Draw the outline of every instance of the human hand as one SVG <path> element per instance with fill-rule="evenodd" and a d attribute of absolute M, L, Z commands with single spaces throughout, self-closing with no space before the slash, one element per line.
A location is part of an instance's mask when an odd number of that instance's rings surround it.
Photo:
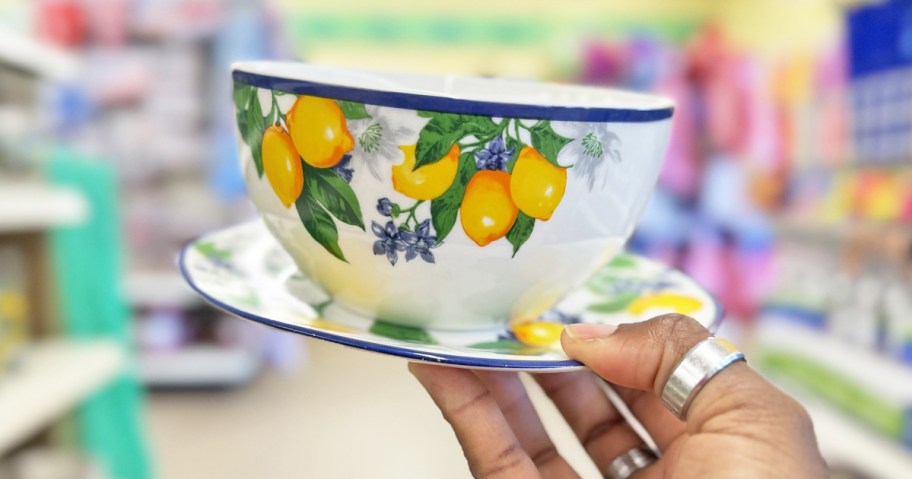
<path fill-rule="evenodd" d="M 812 424 L 804 408 L 764 379 L 741 360 L 718 372 L 695 396 L 683 422 L 663 406 L 660 398 L 666 381 L 687 352 L 711 333 L 694 320 L 679 315 L 665 315 L 640 323 L 614 326 L 581 324 L 568 326 L 560 339 L 567 354 L 593 370 L 533 375 L 535 379 L 559 410 L 595 464 L 606 476 L 613 461 L 632 449 L 646 446 L 601 390 L 597 375 L 610 383 L 654 440 L 662 454 L 657 460 L 627 476 L 635 478 L 688 477 L 776 477 L 816 478 L 826 476 L 826 467 L 818 451 Z M 409 369 L 423 385 L 452 426 L 475 478 L 579 477 L 559 454 L 546 432 L 517 374 L 509 372 L 461 369 L 410 362 Z"/>

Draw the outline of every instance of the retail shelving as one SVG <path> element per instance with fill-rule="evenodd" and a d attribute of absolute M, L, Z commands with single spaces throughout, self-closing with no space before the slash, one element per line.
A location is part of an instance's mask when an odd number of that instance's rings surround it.
<path fill-rule="evenodd" d="M 0 232 L 16 232 L 40 230 L 48 227 L 78 224 L 88 216 L 89 210 L 87 203 L 82 194 L 73 189 L 51 186 L 37 182 L 24 181 L 15 183 L 9 182 L 0 182 Z"/>
<path fill-rule="evenodd" d="M 0 456 L 53 422 L 93 393 L 103 387 L 120 374 L 125 364 L 126 356 L 122 348 L 115 342 L 104 340 L 92 340 L 82 341 L 61 339 L 41 341 L 29 347 L 21 361 L 21 366 L 8 373 L 0 384 L 0 441 Z"/>
<path fill-rule="evenodd" d="M 857 469 L 870 476 L 880 478 L 907 477 L 908 471 L 912 471 L 912 450 L 905 448 L 898 438 L 892 437 L 878 429 L 899 427 L 893 423 L 885 424 L 883 419 L 895 416 L 884 412 L 884 407 L 894 411 L 912 409 L 912 365 L 904 364 L 862 346 L 849 344 L 839 339 L 802 326 L 772 320 L 762 322 L 755 333 L 754 351 L 760 359 L 761 368 L 781 387 L 802 402 L 812 417 L 822 454 L 832 465 L 847 466 Z M 802 364 L 813 364 L 826 368 L 829 379 L 824 384 L 810 385 L 803 379 Z M 790 364 L 772 368 L 765 365 L 765 358 L 783 354 L 795 359 Z M 877 426 L 862 421 L 861 416 L 876 418 Z M 857 391 L 876 402 L 859 398 Z M 821 386 L 830 392 L 820 392 Z"/>

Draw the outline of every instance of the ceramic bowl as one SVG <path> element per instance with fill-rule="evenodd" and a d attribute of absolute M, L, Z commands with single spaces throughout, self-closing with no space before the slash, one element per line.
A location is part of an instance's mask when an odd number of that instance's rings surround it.
<path fill-rule="evenodd" d="M 489 328 L 506 321 L 532 320 L 617 254 L 631 234 L 657 180 L 670 132 L 673 103 L 660 97 L 589 87 L 507 80 L 360 71 L 298 63 L 254 62 L 233 65 L 234 96 L 241 151 L 241 166 L 250 197 L 267 226 L 302 271 L 341 304 L 361 314 L 402 325 L 460 330 Z"/>

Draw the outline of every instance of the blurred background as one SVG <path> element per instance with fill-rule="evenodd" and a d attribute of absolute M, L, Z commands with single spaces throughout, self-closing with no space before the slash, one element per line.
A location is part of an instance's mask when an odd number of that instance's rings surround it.
<path fill-rule="evenodd" d="M 834 477 L 910 477 L 912 462 L 912 1 L 790 0 L 699 0 L 460 2 L 337 0 L 0 0 L 0 478 L 469 477 L 460 449 L 432 404 L 398 360 L 301 339 L 229 318 L 204 304 L 180 279 L 173 262 L 181 244 L 203 233 L 255 217 L 238 173 L 228 65 L 238 59 L 290 59 L 374 69 L 495 76 L 617 86 L 667 95 L 676 100 L 673 137 L 658 189 L 629 247 L 687 271 L 718 296 L 728 315 L 723 333 L 748 352 L 752 364 L 808 406 Z M 571 436 L 538 392 L 533 391 L 548 428 L 557 436 Z M 578 449 L 563 449 L 588 477 L 599 477 Z"/>

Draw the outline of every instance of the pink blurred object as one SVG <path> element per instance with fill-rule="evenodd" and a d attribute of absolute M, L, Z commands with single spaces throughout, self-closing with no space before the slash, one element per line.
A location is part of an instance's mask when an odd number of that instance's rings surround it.
<path fill-rule="evenodd" d="M 83 43 L 87 36 L 86 12 L 82 1 L 76 0 L 37 0 L 35 7 L 35 27 L 37 38 L 61 46 L 74 47 Z"/>
<path fill-rule="evenodd" d="M 673 122 L 671 136 L 665 163 L 659 178 L 659 184 L 676 196 L 683 198 L 692 198 L 697 194 L 700 178 L 700 163 L 695 142 L 698 136 L 694 103 L 697 101 L 692 90 L 683 77 L 676 75 L 668 75 L 657 88 L 659 92 L 674 99 L 675 103 L 675 118 Z"/>

